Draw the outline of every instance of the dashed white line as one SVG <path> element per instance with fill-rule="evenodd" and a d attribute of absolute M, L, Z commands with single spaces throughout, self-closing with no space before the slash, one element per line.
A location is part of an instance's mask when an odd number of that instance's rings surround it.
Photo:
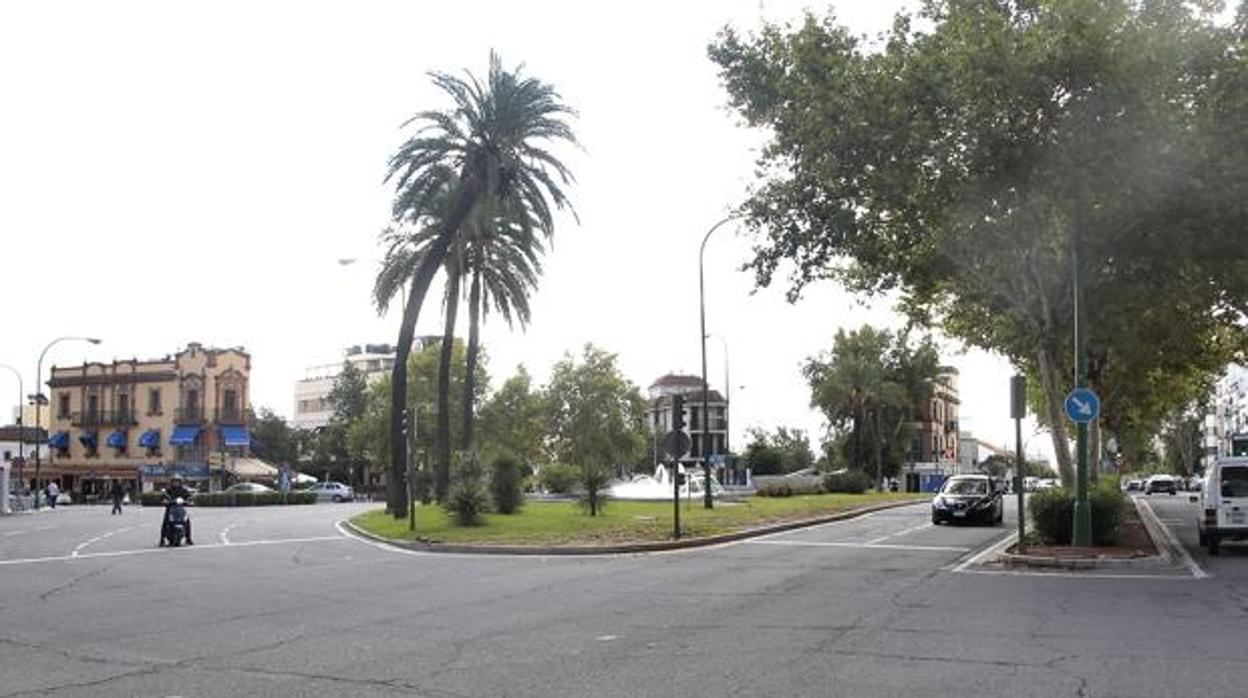
<path fill-rule="evenodd" d="M 179 548 L 177 553 L 173 549 L 160 547 L 91 553 L 87 553 L 31 558 L 0 560 L 0 566 L 6 566 L 52 562 L 80 561 L 96 558 L 118 557 L 148 554 L 187 554 L 197 551 L 229 548 L 236 549 L 245 547 L 278 545 L 299 543 L 344 541 L 351 540 L 341 535 L 250 541 L 239 543 L 233 543 L 228 546 L 217 544 L 210 544 Z"/>
<path fill-rule="evenodd" d="M 239 525 L 236 521 L 228 525 L 220 532 L 219 537 L 222 545 L 231 545 L 228 535 L 230 530 Z"/>
<path fill-rule="evenodd" d="M 867 541 L 867 545 L 873 545 L 882 542 L 886 540 L 933 527 L 933 525 L 929 522 L 893 533 L 892 533 Z"/>
<path fill-rule="evenodd" d="M 847 548 L 916 551 L 970 552 L 971 548 L 954 546 L 933 546 L 875 543 L 802 541 L 768 540 L 747 540 L 743 543 L 761 545 L 772 545 L 802 547 L 832 547 Z"/>
<path fill-rule="evenodd" d="M 135 527 L 131 526 L 117 529 L 90 539 L 76 546 L 71 553 L 70 557 L 75 558 L 79 557 L 82 550 L 91 545 L 97 542 L 108 538 L 116 534 L 133 529 Z"/>

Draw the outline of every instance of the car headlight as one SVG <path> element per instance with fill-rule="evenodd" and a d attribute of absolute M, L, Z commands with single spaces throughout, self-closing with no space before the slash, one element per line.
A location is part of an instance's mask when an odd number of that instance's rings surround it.
<path fill-rule="evenodd" d="M 936 508 L 945 508 L 947 504 L 943 498 L 938 496 L 933 501 L 933 506 Z"/>

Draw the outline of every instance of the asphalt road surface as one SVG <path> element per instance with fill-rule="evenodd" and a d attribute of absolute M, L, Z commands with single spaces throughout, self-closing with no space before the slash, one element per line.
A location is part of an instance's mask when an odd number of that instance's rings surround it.
<path fill-rule="evenodd" d="M 1186 573 L 1146 575 L 992 574 L 969 563 L 1013 529 L 1013 510 L 1000 527 L 932 527 L 925 504 L 891 510 L 857 519 L 714 548 L 660 554 L 582 558 L 525 558 L 415 554 L 344 536 L 335 523 L 367 505 L 323 505 L 308 507 L 194 510 L 195 548 L 157 549 L 160 511 L 129 508 L 123 516 L 110 516 L 106 506 L 0 518 L 0 695 L 105 696 L 901 696 L 924 695 L 1079 696 L 1241 696 L 1248 694 L 1248 657 L 1242 650 L 1248 619 L 1248 546 L 1227 545 L 1216 560 L 1192 551 L 1205 579 Z M 1193 548 L 1195 506 L 1184 497 L 1152 499 L 1155 510 Z"/>

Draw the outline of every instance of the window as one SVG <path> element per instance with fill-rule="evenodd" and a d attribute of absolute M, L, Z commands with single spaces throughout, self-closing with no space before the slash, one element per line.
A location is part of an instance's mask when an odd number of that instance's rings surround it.
<path fill-rule="evenodd" d="M 223 406 L 223 411 L 225 415 L 230 416 L 236 415 L 238 410 L 237 403 L 237 392 L 231 388 L 224 391 Z"/>
<path fill-rule="evenodd" d="M 94 423 L 98 416 L 98 395 L 89 395 L 87 399 L 87 417 L 90 423 Z"/>
<path fill-rule="evenodd" d="M 62 393 L 58 395 L 58 418 L 68 418 L 70 415 L 70 395 L 67 393 Z"/>
<path fill-rule="evenodd" d="M 150 388 L 148 391 L 148 415 L 158 415 L 162 413 L 161 400 L 161 390 L 158 388 Z"/>
<path fill-rule="evenodd" d="M 129 395 L 123 393 L 118 395 L 117 399 L 118 401 L 117 405 L 118 417 L 120 420 L 127 421 L 129 420 Z"/>

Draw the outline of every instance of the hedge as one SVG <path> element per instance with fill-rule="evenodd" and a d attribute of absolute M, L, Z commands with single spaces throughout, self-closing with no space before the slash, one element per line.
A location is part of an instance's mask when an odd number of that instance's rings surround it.
<path fill-rule="evenodd" d="M 285 493 L 278 491 L 271 492 L 231 492 L 197 493 L 192 496 L 192 506 L 219 507 L 284 505 L 314 504 L 318 499 L 315 492 L 299 491 Z M 145 506 L 161 506 L 163 494 L 155 492 L 145 492 L 140 495 L 140 503 Z"/>
<path fill-rule="evenodd" d="M 1063 487 L 1033 492 L 1027 504 L 1029 513 L 1037 533 L 1045 543 L 1056 545 L 1066 545 L 1071 543 L 1072 537 L 1074 505 L 1074 492 Z M 1089 491 L 1093 545 L 1112 546 L 1116 540 L 1117 531 L 1127 499 L 1114 482 L 1108 480 L 1099 483 Z"/>
<path fill-rule="evenodd" d="M 828 474 L 822 482 L 824 492 L 838 493 L 861 494 L 871 487 L 872 481 L 864 472 L 855 470 Z"/>
<path fill-rule="evenodd" d="M 794 482 L 770 482 L 760 485 L 755 492 L 755 496 L 772 497 L 786 497 L 798 495 L 824 494 L 823 486 L 819 483 L 796 481 Z"/>

